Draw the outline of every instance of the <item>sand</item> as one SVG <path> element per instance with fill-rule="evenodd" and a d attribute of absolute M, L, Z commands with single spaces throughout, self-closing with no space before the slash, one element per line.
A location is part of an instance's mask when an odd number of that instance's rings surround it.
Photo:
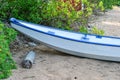
<path fill-rule="evenodd" d="M 13 57 L 17 64 L 18 69 L 12 71 L 13 73 L 11 77 L 5 80 L 119 80 L 120 78 L 120 63 L 115 62 L 111 62 L 98 60 L 91 59 L 79 57 L 74 56 L 63 53 L 47 47 L 46 46 L 41 44 L 36 44 L 38 45 L 33 47 L 31 46 L 30 46 L 26 43 L 23 44 L 25 45 L 18 46 L 18 44 L 17 44 L 13 47 L 12 48 L 11 52 L 13 53 Z M 97 19 L 93 20 L 90 24 L 102 29 L 105 30 L 105 35 L 115 36 L 119 36 L 120 38 L 120 8 L 118 7 L 114 7 L 114 9 L 109 11 L 102 15 L 97 17 Z M 21 63 L 24 58 L 24 57 L 30 50 L 34 50 L 36 53 L 35 63 L 33 65 L 31 69 L 26 69 L 21 67 Z"/>

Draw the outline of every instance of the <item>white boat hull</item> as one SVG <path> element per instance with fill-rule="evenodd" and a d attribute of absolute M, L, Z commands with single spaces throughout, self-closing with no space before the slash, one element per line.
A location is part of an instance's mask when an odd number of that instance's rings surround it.
<path fill-rule="evenodd" d="M 11 26 L 22 33 L 32 38 L 45 44 L 48 46 L 60 51 L 70 54 L 78 56 L 91 58 L 104 60 L 115 61 L 120 61 L 120 47 L 112 46 L 100 45 L 92 44 L 81 42 L 79 42 L 71 40 L 65 39 L 63 38 L 50 35 L 40 32 L 39 32 L 35 30 L 24 27 L 21 27 L 21 25 L 18 25 L 14 23 L 11 23 Z"/>

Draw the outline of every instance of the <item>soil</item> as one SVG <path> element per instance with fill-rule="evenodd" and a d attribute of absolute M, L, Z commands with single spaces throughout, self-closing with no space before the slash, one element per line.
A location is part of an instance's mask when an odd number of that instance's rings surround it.
<path fill-rule="evenodd" d="M 60 52 L 45 46 L 46 45 L 35 43 L 37 45 L 30 45 L 28 44 L 32 41 L 29 40 L 29 41 L 21 37 L 18 37 L 16 41 L 12 44 L 15 44 L 11 46 L 11 50 L 13 57 L 16 62 L 18 69 L 12 71 L 13 73 L 11 77 L 5 80 L 119 80 L 120 78 L 120 63 L 97 60 L 74 56 Z M 110 10 L 105 13 L 94 18 L 95 19 L 90 22 L 90 25 L 95 26 L 96 26 L 99 28 L 104 30 L 105 31 L 105 35 L 110 36 L 115 36 L 120 37 L 120 7 L 114 7 L 113 10 Z M 31 69 L 26 69 L 21 67 L 21 63 L 28 52 L 30 51 L 33 50 L 36 54 L 35 61 Z"/>

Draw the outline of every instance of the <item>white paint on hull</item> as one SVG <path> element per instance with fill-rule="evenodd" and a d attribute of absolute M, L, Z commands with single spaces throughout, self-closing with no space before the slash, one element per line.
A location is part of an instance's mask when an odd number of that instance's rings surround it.
<path fill-rule="evenodd" d="M 48 45 L 48 46 L 60 51 L 65 52 L 69 54 L 72 54 L 73 55 L 85 57 L 98 59 L 105 60 L 116 61 L 120 61 L 120 47 L 110 46 L 101 45 L 91 44 L 80 42 L 69 40 L 62 38 L 46 34 L 35 31 L 24 27 L 22 27 L 13 23 L 11 23 L 12 27 L 13 27 L 24 34 L 29 36 L 36 40 L 44 43 Z M 64 33 L 64 35 L 70 35 L 66 33 L 68 32 Z M 50 31 L 52 30 L 46 29 L 44 30 L 49 31 Z M 56 34 L 58 33 L 56 32 L 55 32 Z M 72 34 L 73 33 L 69 34 L 72 35 Z M 76 36 L 78 36 L 77 34 Z"/>

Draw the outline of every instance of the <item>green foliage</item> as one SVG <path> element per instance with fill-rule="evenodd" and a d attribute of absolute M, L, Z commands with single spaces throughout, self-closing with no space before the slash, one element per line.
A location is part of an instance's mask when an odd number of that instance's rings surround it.
<path fill-rule="evenodd" d="M 93 27 L 91 31 L 92 34 L 102 35 L 103 36 L 104 35 L 104 31 L 100 29 L 96 28 L 98 27 Z"/>
<path fill-rule="evenodd" d="M 72 23 L 76 20 L 78 16 L 77 15 L 78 12 L 74 10 L 74 8 L 69 4 L 71 3 L 67 1 L 66 3 L 62 1 L 52 0 L 50 0 L 47 5 L 43 8 L 41 12 L 43 13 L 41 13 L 42 15 L 42 19 L 45 21 L 42 22 L 43 24 L 51 26 L 56 27 L 63 29 L 71 29 L 69 27 L 71 23 Z"/>
<path fill-rule="evenodd" d="M 10 43 L 11 42 L 16 38 L 17 32 L 15 32 L 15 30 L 11 28 L 5 27 L 7 28 L 3 28 L 4 32 L 5 36 L 6 34 L 5 38 L 7 41 L 9 45 Z"/>
<path fill-rule="evenodd" d="M 0 8 L 0 19 L 3 20 L 9 20 L 9 18 L 14 17 L 22 20 L 31 21 L 37 23 L 41 22 L 42 18 L 41 20 L 41 15 L 40 15 L 42 7 L 43 7 L 45 3 L 44 0 L 25 0 L 27 1 L 21 0 L 1 0 L 0 3 L 1 7 Z"/>
<path fill-rule="evenodd" d="M 120 6 L 120 0 L 116 1 L 118 2 L 115 2 L 115 5 Z"/>
<path fill-rule="evenodd" d="M 94 3 L 98 3 L 102 1 L 103 3 L 104 8 L 107 9 L 113 9 L 111 8 L 115 5 L 120 6 L 120 0 L 89 0 Z"/>
<path fill-rule="evenodd" d="M 87 27 L 88 25 L 88 21 L 89 17 L 94 13 L 92 12 L 96 9 L 100 9 L 99 10 L 103 11 L 104 9 L 102 1 L 97 4 L 94 4 L 90 2 L 87 0 L 82 0 L 82 3 L 86 6 L 85 7 L 83 10 L 76 10 L 72 5 L 69 0 L 65 2 L 61 1 L 53 0 L 49 0 L 48 4 L 43 8 L 42 7 L 41 14 L 43 16 L 41 16 L 44 21 L 42 22 L 45 26 L 46 25 L 57 27 L 62 29 L 73 30 L 70 27 L 70 25 L 76 22 L 80 22 L 81 23 L 80 27 L 81 26 Z M 77 0 L 77 2 L 80 2 L 81 0 Z"/>
<path fill-rule="evenodd" d="M 71 1 L 70 0 L 66 0 L 65 2 L 62 0 L 25 0 L 27 1 L 21 0 L 1 0 L 0 3 L 1 7 L 0 8 L 0 19 L 3 20 L 7 20 L 12 17 L 18 18 L 19 19 L 28 21 L 45 25 L 59 28 L 68 30 L 72 30 L 72 28 L 70 26 L 76 22 L 80 22 L 81 23 L 80 27 L 81 26 L 87 27 L 88 25 L 88 20 L 91 15 L 92 15 L 95 10 L 99 10 L 103 11 L 104 10 L 103 3 L 102 1 L 98 1 L 97 3 L 93 3 L 92 1 L 86 0 L 75 0 L 76 1 L 71 3 Z M 80 1 L 84 4 L 84 9 L 79 11 L 80 4 L 76 4 L 81 2 Z M 77 5 L 79 6 L 78 9 L 74 6 L 72 5 Z M 82 32 L 81 29 L 80 31 Z M 11 35 L 10 33 L 9 35 Z M 84 33 L 84 30 L 83 31 Z"/>
<path fill-rule="evenodd" d="M 102 12 L 103 11 L 105 10 L 103 5 L 105 4 L 101 1 L 100 1 L 98 5 L 98 8 L 100 8 Z"/>
<path fill-rule="evenodd" d="M 10 42 L 14 40 L 16 36 L 17 32 L 16 34 L 16 30 L 15 32 L 14 30 L 4 26 L 3 23 L 0 22 L 0 79 L 6 78 L 10 76 L 11 74 L 11 69 L 15 69 L 16 68 L 15 63 L 12 59 L 10 52 L 9 47 Z"/>
<path fill-rule="evenodd" d="M 103 0 L 105 8 L 108 9 L 112 9 L 113 4 L 114 5 L 116 5 L 120 6 L 120 0 Z"/>
<path fill-rule="evenodd" d="M 86 34 L 87 32 L 88 34 L 88 29 L 86 27 L 80 26 L 80 30 L 79 31 Z"/>
<path fill-rule="evenodd" d="M 87 30 L 89 29 L 83 26 L 80 26 L 79 30 L 80 29 L 79 31 L 86 34 L 86 33 L 93 34 L 102 35 L 103 37 L 104 33 L 104 30 L 100 29 L 99 29 L 96 27 L 92 27 L 91 30 Z"/>

